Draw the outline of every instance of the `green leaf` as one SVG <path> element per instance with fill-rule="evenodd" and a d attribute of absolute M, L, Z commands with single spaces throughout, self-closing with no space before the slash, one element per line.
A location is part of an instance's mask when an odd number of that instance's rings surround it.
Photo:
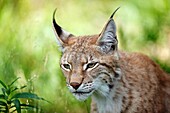
<path fill-rule="evenodd" d="M 11 91 L 9 87 L 9 90 L 7 87 L 6 91 L 7 95 L 10 95 Z"/>
<path fill-rule="evenodd" d="M 15 87 L 11 92 L 13 92 L 19 89 L 20 88 Z"/>
<path fill-rule="evenodd" d="M 28 104 L 21 104 L 22 108 L 23 107 L 29 108 L 27 107 L 35 109 L 41 109 L 37 106 Z"/>
<path fill-rule="evenodd" d="M 39 106 L 35 105 L 29 105 L 23 104 L 21 105 L 23 109 L 29 110 L 33 111 L 31 110 L 36 110 L 36 113 L 40 113 L 37 111 L 41 111 L 39 112 L 42 113 L 42 110 Z"/>
<path fill-rule="evenodd" d="M 7 110 L 0 110 L 1 113 L 7 113 Z"/>
<path fill-rule="evenodd" d="M 19 89 L 22 89 L 28 86 L 25 85 L 21 87 L 20 88 L 16 87 L 10 92 L 13 92 Z"/>
<path fill-rule="evenodd" d="M 3 113 L 8 113 L 8 108 L 7 104 L 3 101 L 0 100 L 0 113 L 2 112 Z"/>
<path fill-rule="evenodd" d="M 19 98 L 31 99 L 44 100 L 44 99 L 39 97 L 35 94 L 27 92 L 21 92 L 23 93 L 18 93 L 11 97 L 13 98 L 10 99 Z"/>
<path fill-rule="evenodd" d="M 17 80 L 21 78 L 22 77 L 20 77 L 16 78 L 10 85 L 7 86 L 11 87 Z"/>
<path fill-rule="evenodd" d="M 26 85 L 22 86 L 19 88 L 22 89 L 28 86 Z"/>
<path fill-rule="evenodd" d="M 0 79 L 0 84 L 6 89 L 7 89 L 7 85 L 6 87 L 5 83 L 3 83 Z"/>
<path fill-rule="evenodd" d="M 6 89 L 5 88 L 1 88 L 1 89 L 3 93 L 3 95 L 7 95 L 4 93 L 6 93 Z"/>
<path fill-rule="evenodd" d="M 6 104 L 5 102 L 1 101 L 0 100 L 0 105 L 3 106 L 7 105 Z"/>
<path fill-rule="evenodd" d="M 37 109 L 35 110 L 40 110 L 42 109 L 38 107 L 38 106 L 26 104 L 20 104 L 22 110 L 23 109 L 30 110 Z M 11 108 L 14 108 L 16 106 L 11 106 Z M 16 111 L 16 110 L 16 109 L 11 112 L 12 113 Z"/>
<path fill-rule="evenodd" d="M 1 88 L 1 89 L 3 93 L 2 95 L 4 95 L 4 98 L 7 102 L 8 98 L 8 95 L 6 95 L 6 89 L 5 88 Z"/>
<path fill-rule="evenodd" d="M 0 105 L 3 106 L 7 107 L 7 104 L 3 101 L 0 100 Z"/>
<path fill-rule="evenodd" d="M 2 94 L 0 94 L 0 99 L 5 99 L 5 96 Z"/>
<path fill-rule="evenodd" d="M 17 113 L 21 113 L 21 109 L 20 102 L 18 99 L 16 99 L 12 101 L 14 103 Z"/>
<path fill-rule="evenodd" d="M 5 110 L 6 107 L 5 106 L 1 106 L 0 104 L 0 110 Z"/>

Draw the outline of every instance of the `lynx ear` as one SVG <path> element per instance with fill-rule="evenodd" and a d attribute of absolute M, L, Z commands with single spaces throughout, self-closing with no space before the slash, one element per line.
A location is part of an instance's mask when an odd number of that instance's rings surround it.
<path fill-rule="evenodd" d="M 119 8 L 117 8 L 114 12 L 109 19 L 109 20 L 103 30 L 98 39 L 97 43 L 100 47 L 103 52 L 107 53 L 114 50 L 117 50 L 118 40 L 117 42 L 116 28 L 115 21 L 114 23 L 113 17 L 115 13 Z"/>
<path fill-rule="evenodd" d="M 62 47 L 62 50 L 64 46 L 67 45 L 68 39 L 69 37 L 74 36 L 72 34 L 68 32 L 63 29 L 56 23 L 55 18 L 56 8 L 53 14 L 53 25 L 54 31 L 56 35 L 58 44 Z"/>

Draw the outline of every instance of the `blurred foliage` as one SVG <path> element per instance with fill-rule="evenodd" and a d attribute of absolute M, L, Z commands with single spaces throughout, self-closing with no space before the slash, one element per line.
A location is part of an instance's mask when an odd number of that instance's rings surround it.
<path fill-rule="evenodd" d="M 0 112 L 3 113 L 21 113 L 21 111 L 29 111 L 33 112 L 35 111 L 37 113 L 40 111 L 42 111 L 40 107 L 35 103 L 39 102 L 36 100 L 42 100 L 46 101 L 46 100 L 33 93 L 29 92 L 18 92 L 18 90 L 21 90 L 25 88 L 26 87 L 25 85 L 19 88 L 15 86 L 14 87 L 14 83 L 20 78 L 18 76 L 18 78 L 14 80 L 14 81 L 9 84 L 8 85 L 4 83 L 4 82 L 0 80 L 0 85 L 2 85 L 1 92 L 2 90 L 2 95 L 0 92 Z M 21 100 L 24 99 L 25 101 Z"/>
<path fill-rule="evenodd" d="M 59 67 L 59 60 L 61 55 L 55 42 L 55 36 L 52 27 L 52 14 L 55 8 L 57 8 L 56 19 L 59 24 L 68 31 L 76 35 L 87 35 L 100 33 L 107 20 L 115 9 L 119 6 L 121 6 L 120 10 L 116 14 L 114 18 L 117 25 L 118 31 L 119 47 L 121 50 L 130 51 L 141 52 L 148 55 L 161 65 L 162 68 L 169 72 L 170 72 L 170 21 L 170 0 L 164 0 L 157 1 L 153 0 L 148 1 L 134 0 L 106 0 L 108 1 L 100 0 L 76 0 L 72 1 L 64 0 L 51 0 L 50 2 L 46 0 L 0 0 L 0 80 L 7 82 L 11 81 L 17 77 L 22 77 L 18 81 L 18 85 L 29 84 L 28 90 L 37 94 L 52 102 L 52 106 L 48 104 L 43 104 L 44 112 L 55 113 L 53 112 L 62 113 L 87 113 L 88 111 L 90 100 L 86 102 L 79 102 L 70 94 L 66 87 L 64 78 Z"/>

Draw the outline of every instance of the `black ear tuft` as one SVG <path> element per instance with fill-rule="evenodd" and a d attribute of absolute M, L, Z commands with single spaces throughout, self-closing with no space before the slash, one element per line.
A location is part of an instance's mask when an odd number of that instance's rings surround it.
<path fill-rule="evenodd" d="M 59 37 L 60 37 L 61 33 L 62 35 L 62 30 L 60 26 L 56 23 L 55 19 L 55 15 L 57 8 L 56 8 L 53 14 L 53 25 L 56 32 Z"/>
<path fill-rule="evenodd" d="M 54 10 L 52 21 L 54 30 L 54 31 L 56 35 L 57 42 L 60 47 L 62 47 L 62 50 L 66 44 L 67 46 L 68 39 L 72 36 L 74 36 L 72 34 L 68 32 L 58 25 L 55 19 L 55 14 L 57 9 Z"/>
<path fill-rule="evenodd" d="M 105 26 L 99 38 L 98 39 L 97 43 L 100 48 L 103 52 L 108 53 L 108 52 L 117 50 L 118 40 L 117 41 L 116 29 L 116 25 L 114 21 L 113 17 L 116 12 L 120 7 L 118 7 L 113 13 L 109 19 L 109 20 Z"/>
<path fill-rule="evenodd" d="M 110 17 L 110 19 L 112 19 L 114 15 L 120 7 L 118 7 L 113 13 Z"/>

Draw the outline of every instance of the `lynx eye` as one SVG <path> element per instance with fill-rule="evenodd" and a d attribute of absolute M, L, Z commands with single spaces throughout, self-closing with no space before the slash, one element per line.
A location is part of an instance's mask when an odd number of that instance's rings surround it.
<path fill-rule="evenodd" d="M 92 62 L 85 65 L 85 70 L 90 69 L 91 69 L 95 68 L 98 64 L 98 62 Z"/>
<path fill-rule="evenodd" d="M 67 63 L 66 64 L 62 64 L 61 67 L 66 70 L 69 71 L 71 70 L 71 65 Z"/>

